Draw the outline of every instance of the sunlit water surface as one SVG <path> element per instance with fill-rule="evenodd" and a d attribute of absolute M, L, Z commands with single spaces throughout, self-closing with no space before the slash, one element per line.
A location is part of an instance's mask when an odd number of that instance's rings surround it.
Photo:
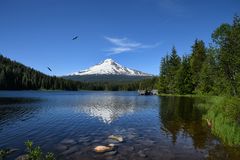
<path fill-rule="evenodd" d="M 20 149 L 8 158 L 13 159 L 25 153 L 25 149 L 24 142 L 31 139 L 35 145 L 40 145 L 44 152 L 53 152 L 58 159 L 87 160 L 94 159 L 98 160 L 103 159 L 129 160 L 146 159 L 152 160 L 169 159 L 239 159 L 240 155 L 240 148 L 223 145 L 219 139 L 211 134 L 210 130 L 205 123 L 201 119 L 201 114 L 193 105 L 198 103 L 198 99 L 190 98 L 149 96 L 138 96 L 136 92 L 74 92 L 54 91 L 50 92 L 42 91 L 0 91 L 0 148 L 16 148 Z M 122 135 L 125 141 L 119 144 L 116 155 L 97 154 L 92 149 L 98 145 L 109 145 L 108 135 Z"/>

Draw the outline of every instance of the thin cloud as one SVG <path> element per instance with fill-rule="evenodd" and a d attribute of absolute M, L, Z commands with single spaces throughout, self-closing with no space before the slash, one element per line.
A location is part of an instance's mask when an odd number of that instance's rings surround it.
<path fill-rule="evenodd" d="M 114 47 L 113 47 L 107 50 L 110 54 L 110 55 L 114 54 L 118 54 L 128 52 L 130 52 L 140 49 L 154 48 L 160 45 L 158 44 L 160 43 L 158 43 L 151 45 L 147 45 L 137 42 L 130 40 L 127 38 L 118 38 L 108 37 L 104 37 L 105 39 L 114 45 L 116 46 Z"/>

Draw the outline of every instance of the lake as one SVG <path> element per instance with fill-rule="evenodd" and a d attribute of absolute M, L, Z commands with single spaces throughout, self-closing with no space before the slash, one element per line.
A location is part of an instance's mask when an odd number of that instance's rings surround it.
<path fill-rule="evenodd" d="M 13 153 L 8 159 L 13 159 L 25 153 L 24 143 L 28 140 L 33 141 L 35 145 L 41 146 L 44 153 L 49 152 L 53 152 L 58 159 L 85 160 L 100 160 L 104 159 L 125 160 L 129 159 L 133 160 L 144 159 L 150 160 L 171 159 L 239 159 L 240 155 L 240 147 L 232 147 L 222 144 L 220 140 L 212 134 L 206 123 L 202 121 L 200 111 L 193 105 L 200 102 L 198 98 L 176 97 L 138 96 L 137 92 L 127 92 L 81 91 L 77 92 L 65 91 L 0 91 L 0 148 L 18 148 L 19 150 Z M 121 135 L 125 140 L 121 143 L 117 143 L 116 153 L 114 155 L 108 154 L 100 154 L 93 151 L 94 147 L 101 145 L 107 145 L 114 142 L 107 137 L 110 135 Z"/>

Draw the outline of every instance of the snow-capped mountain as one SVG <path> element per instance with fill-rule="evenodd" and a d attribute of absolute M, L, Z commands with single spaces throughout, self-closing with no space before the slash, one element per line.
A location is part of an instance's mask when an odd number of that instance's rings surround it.
<path fill-rule="evenodd" d="M 117 63 L 111 59 L 107 59 L 103 61 L 103 62 L 93 66 L 85 70 L 84 70 L 70 74 L 70 76 L 74 76 L 95 75 L 118 75 L 135 76 L 152 76 L 152 75 L 139 71 L 131 69 L 128 68 L 121 65 Z"/>

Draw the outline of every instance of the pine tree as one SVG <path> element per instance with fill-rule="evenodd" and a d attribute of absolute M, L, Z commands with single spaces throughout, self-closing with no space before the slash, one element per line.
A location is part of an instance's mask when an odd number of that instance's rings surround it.
<path fill-rule="evenodd" d="M 167 92 L 172 93 L 176 93 L 177 91 L 177 78 L 176 76 L 181 64 L 181 59 L 177 54 L 176 48 L 173 45 L 171 56 L 170 54 L 169 65 L 168 77 L 169 85 L 169 91 Z"/>
<path fill-rule="evenodd" d="M 5 83 L 6 85 L 6 77 L 5 72 L 2 68 L 1 70 L 0 75 L 0 88 L 5 89 L 6 88 Z"/>
<path fill-rule="evenodd" d="M 177 82 L 176 75 L 181 63 L 181 59 L 177 54 L 176 48 L 173 45 L 172 51 L 170 56 L 168 55 L 166 55 L 163 59 L 162 57 L 160 68 L 160 74 L 158 88 L 159 92 L 162 93 L 172 94 L 177 92 Z"/>
<path fill-rule="evenodd" d="M 176 78 L 177 76 L 177 85 L 178 93 L 181 94 L 192 94 L 193 89 L 192 76 L 191 68 L 190 63 L 190 58 L 188 56 L 184 56 L 182 59 L 181 67 L 180 68 L 177 73 Z"/>
<path fill-rule="evenodd" d="M 206 50 L 204 42 L 201 40 L 197 40 L 196 38 L 194 45 L 192 47 L 192 52 L 190 62 L 191 67 L 192 77 L 194 87 L 195 89 L 198 85 L 199 81 L 199 74 L 201 70 L 202 66 L 203 63 L 206 57 Z"/>
<path fill-rule="evenodd" d="M 169 86 L 168 84 L 169 76 L 168 78 L 169 66 L 169 57 L 167 54 L 166 57 L 162 58 L 160 68 L 160 74 L 158 87 L 159 93 L 167 93 L 169 89 L 168 86 Z"/>

